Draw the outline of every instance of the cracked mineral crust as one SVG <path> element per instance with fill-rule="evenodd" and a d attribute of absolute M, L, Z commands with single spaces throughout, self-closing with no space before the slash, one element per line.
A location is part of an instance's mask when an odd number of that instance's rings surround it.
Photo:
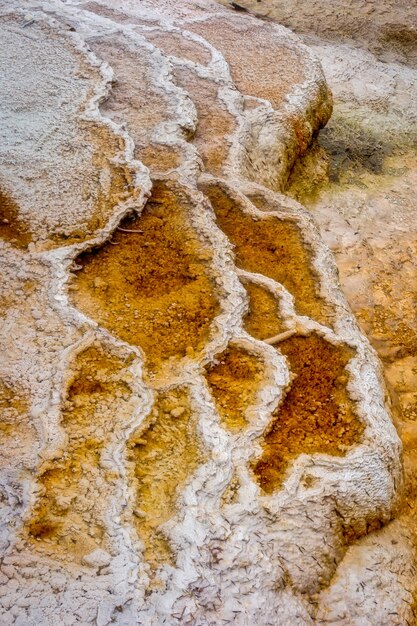
<path fill-rule="evenodd" d="M 359 327 L 340 286 L 337 266 L 311 212 L 293 198 L 304 199 L 302 181 L 310 175 L 304 163 L 320 154 L 316 137 L 332 115 L 332 96 L 316 53 L 285 27 L 209 0 L 68 0 L 13 0 L 0 6 L 0 116 L 0 315 L 0 449 L 0 624 L 46 626 L 60 624 L 296 626 L 348 623 L 343 603 L 356 605 L 355 624 L 381 625 L 382 621 L 360 621 L 358 593 L 366 616 L 375 602 L 386 607 L 387 624 L 409 624 L 412 593 L 391 593 L 382 586 L 399 582 L 395 567 L 412 568 L 412 550 L 404 537 L 379 539 L 396 515 L 402 492 L 401 444 L 391 417 L 391 404 L 377 354 Z M 376 551 L 394 571 L 365 585 L 362 570 L 373 569 Z"/>

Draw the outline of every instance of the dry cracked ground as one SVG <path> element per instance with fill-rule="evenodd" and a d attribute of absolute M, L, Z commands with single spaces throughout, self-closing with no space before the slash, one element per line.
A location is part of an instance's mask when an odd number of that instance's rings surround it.
<path fill-rule="evenodd" d="M 216 3 L 210 0 L 12 0 L 0 4 L 0 270 L 0 371 L 0 624 L 24 626 L 86 625 L 307 626 L 411 626 L 416 623 L 416 332 L 416 184 L 417 91 L 415 11 L 399 3 L 347 2 L 249 1 Z"/>

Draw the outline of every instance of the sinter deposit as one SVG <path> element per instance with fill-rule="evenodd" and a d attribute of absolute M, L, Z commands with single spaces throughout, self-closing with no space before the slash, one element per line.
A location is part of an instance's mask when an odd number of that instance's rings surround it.
<path fill-rule="evenodd" d="M 46 626 L 59 624 L 297 626 L 320 624 L 372 626 L 413 624 L 413 547 L 401 517 L 403 486 L 400 440 L 392 422 L 392 406 L 378 357 L 359 327 L 340 286 L 337 266 L 328 246 L 336 248 L 346 292 L 365 330 L 375 339 L 374 315 L 390 327 L 376 283 L 383 292 L 383 265 L 370 269 L 370 220 L 349 224 L 348 209 L 364 202 L 364 187 L 347 177 L 344 162 L 327 183 L 326 154 L 336 152 L 337 134 L 360 123 L 345 113 L 359 74 L 352 72 L 343 90 L 337 72 L 350 73 L 343 45 L 306 41 L 273 21 L 208 0 L 122 0 L 25 2 L 12 0 L 1 7 L 0 256 L 2 270 L 0 347 L 1 625 Z M 377 76 L 373 39 L 367 52 L 357 49 L 356 66 Z M 399 375 L 391 363 L 415 357 L 384 344 L 391 386 Z M 316 137 L 332 116 L 333 99 L 319 57 L 335 93 L 337 110 L 322 146 Z M 372 231 L 382 251 L 387 225 Z M 382 172 L 366 169 L 367 178 L 392 175 L 383 161 Z M 417 88 L 412 68 L 403 83 L 408 92 Z M 383 79 L 395 90 L 394 70 L 387 70 Z M 368 123 L 380 127 L 380 107 Z M 366 272 L 352 272 L 353 264 L 364 264 Z M 356 86 L 357 101 L 368 97 Z"/>

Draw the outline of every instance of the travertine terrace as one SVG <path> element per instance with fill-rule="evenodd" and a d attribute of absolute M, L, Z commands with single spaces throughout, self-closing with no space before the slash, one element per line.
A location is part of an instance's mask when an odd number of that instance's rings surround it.
<path fill-rule="evenodd" d="M 393 404 L 394 419 L 404 445 L 405 488 L 401 506 L 392 522 L 377 533 L 371 533 L 350 547 L 330 586 L 322 592 L 319 616 L 338 623 L 363 625 L 369 597 L 376 595 L 375 589 L 384 588 L 383 601 L 374 602 L 366 618 L 368 624 L 414 624 L 416 583 L 414 570 L 417 552 L 416 512 L 417 508 L 417 433 L 415 423 L 417 414 L 416 373 L 417 322 L 416 309 L 417 251 L 416 156 L 417 138 L 417 5 L 406 1 L 375 0 L 287 0 L 240 0 L 241 9 L 259 15 L 259 19 L 274 20 L 294 30 L 318 57 L 333 95 L 334 107 L 331 119 L 303 158 L 295 164 L 285 192 L 300 200 L 314 215 L 325 241 L 333 251 L 340 274 L 341 286 L 359 322 L 381 359 Z M 398 615 L 397 605 L 411 603 L 409 611 Z M 408 564 L 404 558 L 408 553 L 414 556 Z"/>
<path fill-rule="evenodd" d="M 1 516 L 0 623 L 37 626 L 61 624 L 298 626 L 343 622 L 344 616 L 329 615 L 326 593 L 358 540 L 374 537 L 395 515 L 402 488 L 401 445 L 395 430 L 377 356 L 359 329 L 340 288 L 336 266 L 309 211 L 285 194 L 291 172 L 332 114 L 332 98 L 320 65 L 310 49 L 285 28 L 203 0 L 128 0 L 13 2 L 1 6 L 0 262 L 2 267 L 0 348 Z M 386 624 L 407 624 L 414 597 L 377 586 L 364 599 L 365 613 L 375 600 L 399 619 Z M 412 561 L 406 546 L 375 542 L 387 556 L 401 549 L 404 565 Z"/>

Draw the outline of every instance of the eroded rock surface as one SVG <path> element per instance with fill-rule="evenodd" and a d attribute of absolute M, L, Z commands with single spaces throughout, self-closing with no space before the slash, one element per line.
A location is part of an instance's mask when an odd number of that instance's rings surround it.
<path fill-rule="evenodd" d="M 396 425 L 404 443 L 405 487 L 402 507 L 395 521 L 380 532 L 358 543 L 350 549 L 331 587 L 324 592 L 320 618 L 345 625 L 414 623 L 416 588 L 414 570 L 416 555 L 416 400 L 416 248 L 416 107 L 416 42 L 417 10 L 414 4 L 355 0 L 351 2 L 286 2 L 241 0 L 240 5 L 248 10 L 285 24 L 303 36 L 321 60 L 326 77 L 334 95 L 334 113 L 308 154 L 293 169 L 287 191 L 311 209 L 320 226 L 324 239 L 333 250 L 339 268 L 342 287 L 363 329 L 381 358 L 392 401 Z M 365 607 L 380 586 L 390 590 L 364 619 Z M 358 595 L 352 591 L 358 583 L 363 591 Z"/>
<path fill-rule="evenodd" d="M 1 469 L 2 508 L 1 621 L 5 624 L 283 624 L 326 623 L 327 590 L 349 548 L 359 537 L 373 533 L 392 518 L 401 479 L 400 444 L 386 407 L 384 386 L 375 353 L 359 330 L 340 289 L 334 262 L 308 210 L 283 194 L 291 171 L 331 114 L 331 97 L 316 57 L 287 29 L 198 0 L 64 2 L 11 3 L 0 13 L 6 77 L 14 56 L 12 89 L 7 82 L 0 159 L 2 225 L 0 229 L 2 352 L 0 399 L 3 458 Z M 400 596 L 397 614 L 405 615 Z"/>

